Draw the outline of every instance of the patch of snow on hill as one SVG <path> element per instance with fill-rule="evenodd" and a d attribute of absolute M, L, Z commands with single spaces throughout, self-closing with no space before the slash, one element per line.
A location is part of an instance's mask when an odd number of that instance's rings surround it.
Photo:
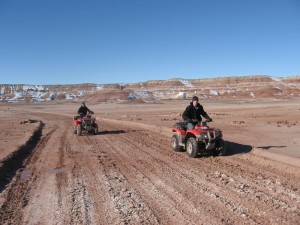
<path fill-rule="evenodd" d="M 282 78 L 270 77 L 273 81 L 280 82 L 282 82 Z"/>
<path fill-rule="evenodd" d="M 25 93 L 23 92 L 15 92 L 15 96 L 11 99 L 13 100 L 16 100 L 25 96 Z"/>
<path fill-rule="evenodd" d="M 42 97 L 35 97 L 30 101 L 35 102 L 43 102 L 47 100 L 40 98 Z"/>
<path fill-rule="evenodd" d="M 150 96 L 152 95 L 148 92 L 144 92 L 140 91 L 142 92 L 131 92 L 128 97 L 128 99 L 140 99 L 145 98 Z"/>
<path fill-rule="evenodd" d="M 24 91 L 45 91 L 44 87 L 41 85 L 24 85 L 23 88 Z"/>
<path fill-rule="evenodd" d="M 234 91 L 236 90 L 231 87 L 227 85 L 226 84 L 227 89 L 227 93 L 229 93 L 236 92 Z"/>
<path fill-rule="evenodd" d="M 44 92 L 29 91 L 28 93 L 32 98 L 33 96 L 33 102 L 35 98 L 36 99 L 38 99 L 36 101 L 40 102 L 40 100 L 42 96 L 43 94 L 44 96 Z"/>
<path fill-rule="evenodd" d="M 57 94 L 53 92 L 51 94 L 50 92 L 49 98 L 48 96 L 47 100 L 54 100 L 57 96 Z"/>
<path fill-rule="evenodd" d="M 96 88 L 98 90 L 102 90 L 104 87 L 104 85 L 97 85 Z"/>
<path fill-rule="evenodd" d="M 250 92 L 250 96 L 254 98 L 255 98 L 255 94 L 252 92 Z"/>
<path fill-rule="evenodd" d="M 210 95 L 215 95 L 216 96 L 220 95 L 218 91 L 216 90 L 210 90 Z"/>
<path fill-rule="evenodd" d="M 18 89 L 19 88 L 18 85 L 14 86 L 14 85 L 10 86 L 9 85 L 10 91 L 11 89 L 10 93 L 15 93 Z"/>
<path fill-rule="evenodd" d="M 188 80 L 180 79 L 179 81 L 186 87 L 193 88 L 194 87 L 192 83 Z"/>
<path fill-rule="evenodd" d="M 83 96 L 84 95 L 84 91 L 78 91 L 78 96 Z"/>
<path fill-rule="evenodd" d="M 0 90 L 0 95 L 4 95 L 5 91 L 5 87 L 3 85 Z"/>
<path fill-rule="evenodd" d="M 74 100 L 76 97 L 72 95 L 68 94 L 65 94 L 66 100 Z"/>

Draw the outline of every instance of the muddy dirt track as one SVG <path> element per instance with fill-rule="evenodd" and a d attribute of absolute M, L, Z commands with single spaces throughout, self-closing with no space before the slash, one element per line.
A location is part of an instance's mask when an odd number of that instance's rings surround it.
<path fill-rule="evenodd" d="M 100 135 L 78 136 L 72 133 L 70 117 L 36 112 L 35 116 L 43 122 L 38 125 L 30 143 L 25 146 L 27 153 L 24 164 L 18 168 L 11 167 L 15 161 L 8 157 L 6 163 L 0 170 L 13 169 L 5 187 L 1 188 L 0 224 L 300 224 L 300 168 L 268 159 L 251 153 L 242 154 L 248 147 L 231 142 L 227 142 L 229 149 L 228 157 L 204 157 L 191 159 L 184 152 L 180 153 L 173 152 L 170 147 L 170 136 L 144 127 L 100 121 Z"/>

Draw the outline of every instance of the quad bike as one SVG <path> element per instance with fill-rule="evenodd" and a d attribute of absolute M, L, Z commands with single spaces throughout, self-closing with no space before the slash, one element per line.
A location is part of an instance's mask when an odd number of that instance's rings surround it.
<path fill-rule="evenodd" d="M 95 122 L 96 120 L 97 119 L 90 116 L 92 115 L 89 114 L 85 115 L 73 116 L 74 128 L 74 134 L 76 134 L 79 136 L 80 136 L 84 133 L 89 134 L 94 134 L 94 135 L 98 134 L 98 126 Z"/>
<path fill-rule="evenodd" d="M 191 130 L 187 130 L 187 122 L 177 122 L 172 130 L 176 134 L 172 135 L 171 144 L 173 150 L 178 152 L 186 150 L 188 156 L 194 158 L 201 154 L 211 154 L 217 156 L 221 156 L 225 155 L 226 151 L 226 146 L 224 141 L 222 138 L 222 132 L 220 129 L 210 128 L 208 126 L 208 121 L 201 121 Z"/>

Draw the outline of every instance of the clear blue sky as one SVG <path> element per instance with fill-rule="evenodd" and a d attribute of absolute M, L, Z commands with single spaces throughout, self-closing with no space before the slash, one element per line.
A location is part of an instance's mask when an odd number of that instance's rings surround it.
<path fill-rule="evenodd" d="M 278 77 L 300 75 L 300 0 L 104 0 L 0 0 L 0 84 L 7 83 L 18 84 L 23 83 L 32 84 L 109 83 L 129 83 L 157 79 L 182 78 L 188 79 L 230 76 L 259 75 L 268 75 Z"/>

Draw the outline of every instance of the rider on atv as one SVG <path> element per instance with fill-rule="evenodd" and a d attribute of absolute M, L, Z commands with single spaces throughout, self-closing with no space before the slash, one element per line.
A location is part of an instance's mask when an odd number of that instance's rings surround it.
<path fill-rule="evenodd" d="M 85 102 L 82 102 L 81 106 L 78 110 L 78 116 L 79 114 L 81 118 L 85 116 L 87 113 L 94 114 L 93 110 L 92 112 L 87 106 L 86 108 Z"/>
<path fill-rule="evenodd" d="M 193 96 L 192 101 L 189 106 L 188 105 L 183 113 L 182 117 L 187 123 L 188 121 L 187 128 L 189 130 L 190 130 L 194 129 L 195 125 L 201 121 L 202 121 L 201 115 L 202 116 L 206 119 L 207 122 L 211 122 L 212 120 L 204 110 L 202 105 L 199 104 L 199 100 L 197 96 Z"/>

